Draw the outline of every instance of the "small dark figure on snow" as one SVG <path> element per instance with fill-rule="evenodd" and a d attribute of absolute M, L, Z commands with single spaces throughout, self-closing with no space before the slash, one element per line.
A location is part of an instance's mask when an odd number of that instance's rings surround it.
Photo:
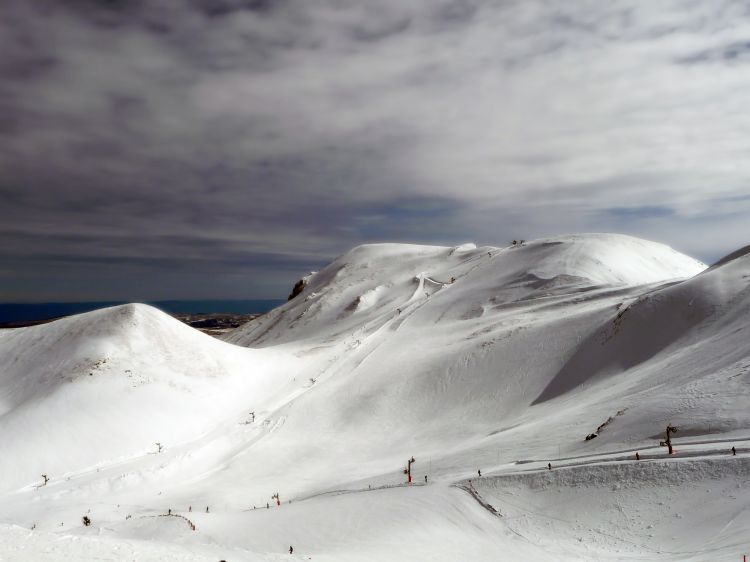
<path fill-rule="evenodd" d="M 209 506 L 206 506 L 206 513 L 209 513 Z"/>
<path fill-rule="evenodd" d="M 424 480 L 426 484 L 428 480 L 428 476 L 426 475 L 425 474 L 424 479 Z"/>
<path fill-rule="evenodd" d="M 640 460 L 640 456 L 638 452 L 636 452 L 636 460 Z"/>
<path fill-rule="evenodd" d="M 192 506 L 189 506 L 189 512 L 192 512 Z"/>
<path fill-rule="evenodd" d="M 168 511 L 168 515 L 171 515 L 171 508 L 169 508 Z"/>
<path fill-rule="evenodd" d="M 270 507 L 268 501 L 266 505 L 267 509 L 271 508 Z"/>
<path fill-rule="evenodd" d="M 552 468 L 552 467 L 551 463 L 548 463 L 548 470 L 551 470 Z"/>
<path fill-rule="evenodd" d="M 289 551 L 290 556 L 292 553 L 293 555 L 293 548 L 290 544 Z"/>
<path fill-rule="evenodd" d="M 736 454 L 736 448 L 733 446 L 731 450 L 732 450 L 732 453 L 734 457 Z"/>

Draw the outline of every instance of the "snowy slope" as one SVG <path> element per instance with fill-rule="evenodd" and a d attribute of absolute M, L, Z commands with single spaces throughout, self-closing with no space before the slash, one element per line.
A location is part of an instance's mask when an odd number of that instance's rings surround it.
<path fill-rule="evenodd" d="M 647 384 L 689 385 L 694 392 L 698 392 L 697 385 L 721 371 L 745 364 L 750 351 L 747 329 L 750 303 L 750 252 L 744 252 L 730 260 L 722 260 L 719 264 L 684 282 L 641 294 L 618 305 L 617 311 L 583 343 L 537 400 L 542 402 L 571 391 L 587 381 L 605 381 L 611 391 L 613 382 L 624 382 L 630 394 L 642 372 Z M 725 421 L 729 426 L 746 427 L 749 419 L 741 410 Z M 719 405 L 714 413 L 715 426 L 722 422 Z M 741 385 L 731 394 L 744 393 Z"/>
<path fill-rule="evenodd" d="M 743 488 L 750 448 L 748 320 L 750 265 L 747 252 L 739 252 L 710 268 L 663 245 L 623 236 L 598 234 L 559 237 L 508 247 L 373 245 L 356 248 L 311 277 L 301 294 L 280 308 L 228 335 L 228 344 L 202 335 L 143 305 L 104 310 L 32 328 L 0 333 L 0 448 L 19 462 L 0 465 L 0 559 L 27 559 L 59 549 L 60 557 L 104 556 L 145 559 L 289 560 L 288 545 L 295 544 L 294 559 L 337 560 L 735 560 L 750 527 L 750 493 Z M 667 422 L 679 427 L 674 458 L 658 443 Z M 414 455 L 415 486 L 403 486 L 405 460 Z M 702 533 L 693 533 L 702 509 L 711 516 Z M 79 518 L 90 509 L 94 526 L 82 529 Z M 191 519 L 197 530 L 178 517 L 163 517 L 170 509 Z M 36 488 L 44 471 L 52 477 L 47 485 Z M 283 505 L 273 506 L 278 491 Z"/>
<path fill-rule="evenodd" d="M 320 272 L 311 277 L 303 293 L 292 301 L 229 335 L 228 342 L 255 346 L 311 337 L 319 338 L 321 332 L 337 334 L 361 327 L 379 316 L 414 306 L 452 284 L 451 279 L 459 280 L 450 307 L 460 305 L 465 315 L 480 314 L 485 303 L 480 297 L 491 299 L 491 306 L 573 288 L 583 290 L 587 288 L 643 285 L 693 276 L 706 266 L 664 245 L 622 235 L 606 234 L 589 234 L 539 240 L 505 248 L 486 247 L 476 248 L 472 243 L 454 247 L 417 246 L 398 244 L 381 244 L 360 246 L 341 256 Z"/>
<path fill-rule="evenodd" d="M 265 404 L 285 381 L 284 377 L 274 378 L 274 353 L 236 348 L 188 327 L 155 308 L 139 304 L 114 307 L 67 318 L 49 324 L 0 332 L 0 448 L 15 461 L 0 464 L 0 489 L 10 489 L 39 480 L 40 473 L 67 474 L 154 451 L 158 442 L 168 445 L 188 441 L 209 430 L 233 412 L 247 412 Z"/>

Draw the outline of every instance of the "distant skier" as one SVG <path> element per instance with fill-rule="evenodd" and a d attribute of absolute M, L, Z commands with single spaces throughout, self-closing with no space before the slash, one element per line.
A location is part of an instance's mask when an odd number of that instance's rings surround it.
<path fill-rule="evenodd" d="M 270 507 L 268 501 L 266 505 L 267 509 L 271 508 Z"/>
<path fill-rule="evenodd" d="M 426 484 L 428 480 L 428 476 L 426 475 L 425 474 L 424 479 L 424 480 Z"/>
<path fill-rule="evenodd" d="M 292 553 L 293 555 L 293 548 L 290 544 L 289 551 L 290 556 Z"/>
<path fill-rule="evenodd" d="M 478 477 L 481 477 L 482 475 L 481 473 L 481 469 L 478 469 Z"/>
<path fill-rule="evenodd" d="M 168 515 L 171 515 L 171 508 L 169 508 L 168 511 Z"/>
<path fill-rule="evenodd" d="M 189 506 L 189 512 L 192 512 L 192 506 Z"/>
<path fill-rule="evenodd" d="M 736 456 L 736 448 L 733 446 L 731 450 L 732 450 L 733 457 L 734 456 Z"/>
<path fill-rule="evenodd" d="M 209 513 L 209 506 L 206 506 L 206 513 Z"/>
<path fill-rule="evenodd" d="M 548 470 L 551 470 L 552 468 L 551 462 L 549 463 L 548 464 Z"/>
<path fill-rule="evenodd" d="M 640 456 L 638 452 L 637 451 L 635 456 L 637 461 L 641 460 L 640 459 Z"/>

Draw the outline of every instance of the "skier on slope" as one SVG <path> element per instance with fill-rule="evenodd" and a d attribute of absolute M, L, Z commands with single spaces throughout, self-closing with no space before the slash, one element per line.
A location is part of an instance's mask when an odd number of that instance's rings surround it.
<path fill-rule="evenodd" d="M 290 556 L 292 553 L 293 555 L 293 548 L 290 544 L 289 551 Z"/>

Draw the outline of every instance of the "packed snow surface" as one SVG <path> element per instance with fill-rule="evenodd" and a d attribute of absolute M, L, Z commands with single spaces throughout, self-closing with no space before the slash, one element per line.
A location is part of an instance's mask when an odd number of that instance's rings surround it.
<path fill-rule="evenodd" d="M 750 553 L 750 337 L 750 254 L 745 248 L 708 267 L 663 245 L 621 235 L 589 234 L 533 241 L 502 248 L 465 244 L 453 247 L 382 244 L 357 247 L 306 279 L 302 292 L 286 304 L 217 341 L 146 305 L 127 305 L 71 317 L 45 325 L 0 332 L 0 560 L 277 560 L 378 561 L 382 560 L 731 561 Z M 671 423 L 674 454 L 659 444 Z M 407 484 L 404 470 L 410 458 L 413 483 Z"/>

